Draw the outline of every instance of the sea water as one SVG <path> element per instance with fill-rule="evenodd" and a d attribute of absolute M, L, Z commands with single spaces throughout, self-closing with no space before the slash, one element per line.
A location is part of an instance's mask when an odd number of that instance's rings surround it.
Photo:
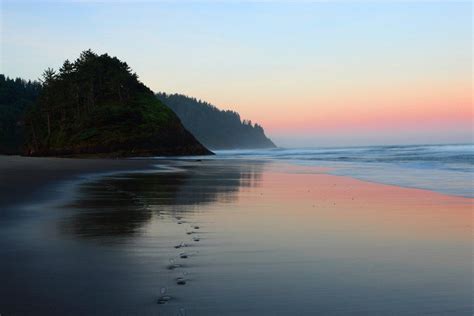
<path fill-rule="evenodd" d="M 215 151 L 217 155 L 214 159 L 230 158 L 276 160 L 285 160 L 293 163 L 329 167 L 332 174 L 349 176 L 363 180 L 406 187 L 425 189 L 457 196 L 474 197 L 474 144 L 452 144 L 450 145 L 413 145 L 379 146 L 328 148 L 279 148 L 263 150 L 231 150 Z"/>

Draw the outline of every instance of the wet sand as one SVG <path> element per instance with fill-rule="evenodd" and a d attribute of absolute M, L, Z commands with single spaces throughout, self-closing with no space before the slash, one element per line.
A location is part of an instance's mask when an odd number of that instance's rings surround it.
<path fill-rule="evenodd" d="M 36 158 L 16 156 L 6 156 L 0 155 L 0 205 L 5 206 L 13 204 L 23 204 L 33 202 L 44 199 L 48 199 L 48 196 L 43 196 L 49 190 L 48 185 L 54 185 L 62 181 L 73 180 L 85 175 L 120 171 L 141 170 L 151 169 L 152 165 L 151 161 L 147 160 L 103 159 L 81 159 L 59 158 Z"/>
<path fill-rule="evenodd" d="M 10 211 L 24 215 L 7 219 L 3 212 L 0 216 L 0 267 L 3 285 L 0 289 L 0 314 L 121 314 L 186 315 L 416 315 L 424 314 L 471 315 L 473 310 L 472 265 L 472 199 L 453 197 L 427 191 L 378 184 L 325 174 L 325 170 L 273 162 L 216 159 L 207 161 L 159 161 L 174 168 L 167 171 L 110 175 L 81 182 L 67 190 L 67 199 L 45 203 L 47 198 L 64 195 L 56 181 L 77 179 L 80 174 L 102 170 L 150 170 L 155 161 L 99 161 L 96 165 L 86 161 L 68 161 L 58 169 L 48 160 L 43 163 L 37 160 L 33 171 L 26 173 L 28 161 L 15 162 L 15 167 L 0 165 L 1 176 L 8 174 L 8 182 L 16 185 L 27 184 L 24 194 L 34 189 L 36 196 L 25 200 L 27 208 L 17 206 L 21 198 L 11 199 L 11 191 L 2 191 L 0 200 Z M 32 203 L 38 196 L 43 198 L 42 204 Z M 55 196 L 47 195 L 49 188 L 54 188 Z"/>

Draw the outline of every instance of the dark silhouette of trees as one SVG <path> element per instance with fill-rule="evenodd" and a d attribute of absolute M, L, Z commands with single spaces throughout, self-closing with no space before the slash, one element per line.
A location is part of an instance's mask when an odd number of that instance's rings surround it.
<path fill-rule="evenodd" d="M 15 154 L 20 153 L 23 144 L 24 132 L 24 112 L 34 104 L 41 90 L 41 84 L 36 81 L 27 81 L 19 78 L 13 79 L 6 77 L 0 73 L 0 153 Z"/>
<path fill-rule="evenodd" d="M 208 103 L 182 95 L 160 93 L 155 96 L 151 90 L 139 81 L 137 76 L 126 63 L 107 54 L 99 55 L 87 49 L 75 61 L 65 60 L 63 64 L 57 71 L 50 68 L 45 70 L 39 82 L 29 82 L 19 79 L 10 79 L 0 74 L 0 153 L 18 153 L 23 145 L 26 155 L 71 155 L 105 153 L 114 153 L 118 155 L 183 154 L 194 154 L 209 153 L 182 125 L 179 119 L 204 145 L 217 149 L 248 148 L 263 148 L 276 147 L 266 136 L 262 127 L 247 120 L 241 120 L 239 114 L 233 111 L 223 111 Z"/>
<path fill-rule="evenodd" d="M 26 153 L 32 155 L 73 155 L 107 153 L 115 155 L 187 154 L 210 153 L 183 128 L 179 120 L 173 112 L 156 99 L 153 92 L 138 80 L 138 76 L 132 72 L 127 63 L 106 54 L 99 55 L 87 49 L 73 62 L 66 60 L 57 72 L 49 68 L 44 71 L 41 81 L 43 87 L 35 106 L 28 111 L 25 121 L 27 130 Z"/>
<path fill-rule="evenodd" d="M 263 128 L 257 124 L 253 124 L 251 120 L 241 120 L 240 116 L 237 112 L 226 110 L 220 110 L 216 107 L 206 102 L 190 97 L 178 94 L 157 93 L 157 98 L 172 109 L 176 113 L 183 123 L 186 128 L 201 142 L 206 146 L 212 149 L 260 148 L 271 148 L 275 146 L 271 140 L 266 137 Z"/>

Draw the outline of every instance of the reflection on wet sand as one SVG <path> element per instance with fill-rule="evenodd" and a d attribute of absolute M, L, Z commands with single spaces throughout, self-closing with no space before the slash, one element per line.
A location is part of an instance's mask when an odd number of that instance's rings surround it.
<path fill-rule="evenodd" d="M 41 209 L 24 225 L 18 225 L 0 240 L 2 252 L 3 288 L 0 287 L 0 305 L 6 314 L 21 313 L 83 315 L 96 314 L 207 315 L 367 315 L 472 314 L 472 199 L 452 197 L 436 193 L 364 182 L 349 178 L 329 175 L 322 169 L 271 162 L 215 160 L 203 162 L 159 162 L 174 171 L 121 174 L 79 184 L 75 199 L 60 209 Z"/>
<path fill-rule="evenodd" d="M 183 163 L 179 166 L 182 171 L 175 173 L 165 173 L 157 172 L 110 176 L 97 181 L 82 184 L 73 202 L 65 206 L 73 210 L 72 215 L 64 220 L 61 224 L 61 232 L 81 237 L 111 237 L 128 236 L 139 233 L 142 226 L 151 220 L 153 216 L 171 215 L 175 216 L 195 211 L 195 206 L 217 202 L 230 203 L 237 198 L 236 193 L 242 188 L 258 186 L 264 163 L 242 164 L 231 165 L 224 168 L 204 163 Z"/>

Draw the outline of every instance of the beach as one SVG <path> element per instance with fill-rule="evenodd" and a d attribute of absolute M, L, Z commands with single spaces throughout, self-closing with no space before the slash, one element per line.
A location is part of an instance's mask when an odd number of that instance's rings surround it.
<path fill-rule="evenodd" d="M 0 314 L 139 315 L 346 315 L 471 315 L 473 310 L 472 265 L 472 198 L 359 180 L 346 176 L 331 174 L 328 166 L 311 166 L 269 159 L 130 159 L 126 160 L 34 158 L 3 156 L 0 160 L 0 267 L 2 283 L 0 290 Z"/>

